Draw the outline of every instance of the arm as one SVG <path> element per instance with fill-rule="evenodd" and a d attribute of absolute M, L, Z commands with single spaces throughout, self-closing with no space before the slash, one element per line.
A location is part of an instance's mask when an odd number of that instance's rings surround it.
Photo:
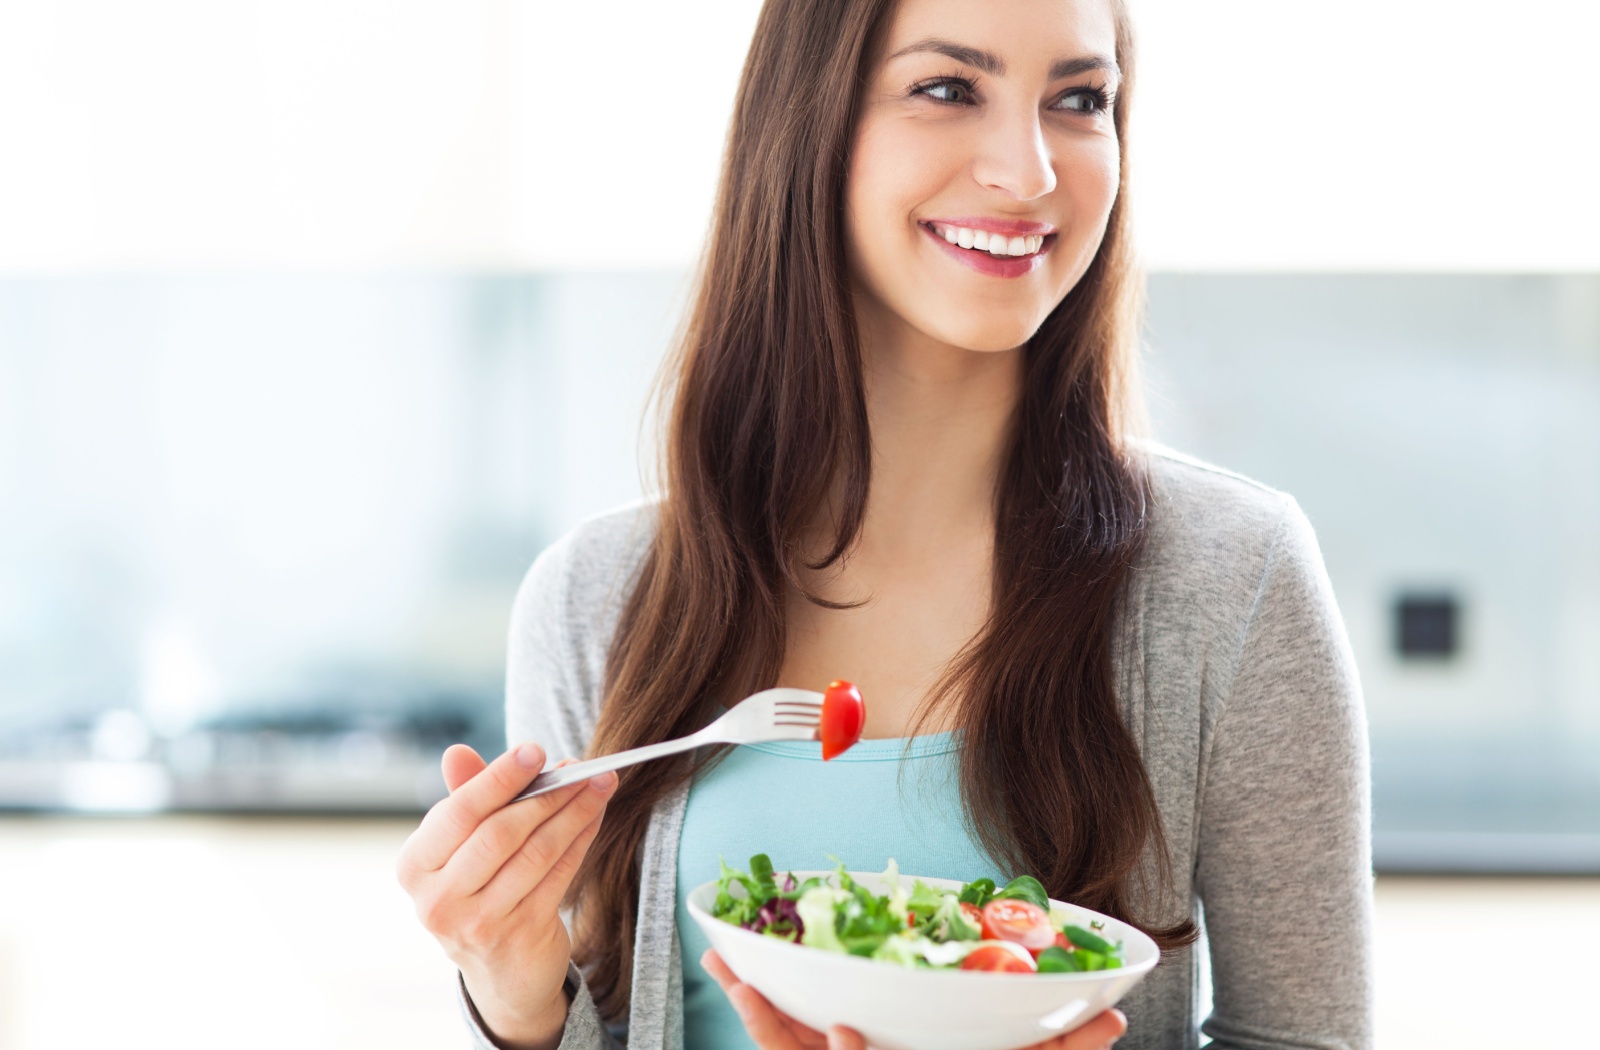
<path fill-rule="evenodd" d="M 569 1001 L 566 1026 L 557 1050 L 621 1050 L 621 1046 L 604 1025 L 578 967 L 569 963 L 565 992 Z M 502 1050 L 489 1035 L 461 979 L 458 975 L 457 998 L 470 1033 L 472 1050 Z"/>
<path fill-rule="evenodd" d="M 570 641 L 567 626 L 570 590 L 567 579 L 573 539 L 570 535 L 541 554 L 524 579 L 514 603 L 509 630 L 506 705 L 508 746 L 531 740 L 545 747 L 552 762 L 582 757 L 592 730 L 592 716 L 578 683 L 577 663 L 581 658 Z M 557 1050 L 615 1050 L 621 1046 L 604 1025 L 580 970 L 569 962 L 564 989 L 567 1002 L 566 1024 Z M 475 1050 L 500 1050 L 470 997 L 464 980 L 458 976 L 457 996 Z"/>
<path fill-rule="evenodd" d="M 1201 1028 L 1217 1048 L 1367 1050 L 1372 1044 L 1370 797 L 1366 723 L 1356 669 L 1311 526 L 1297 505 L 1286 498 L 1285 512 L 1263 568 L 1254 607 L 1245 627 L 1227 699 L 1215 721 L 1201 789 L 1196 880 L 1211 950 L 1215 1010 Z"/>

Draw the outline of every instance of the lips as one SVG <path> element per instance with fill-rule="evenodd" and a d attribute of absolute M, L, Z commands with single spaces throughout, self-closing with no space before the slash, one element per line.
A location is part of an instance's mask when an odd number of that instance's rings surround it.
<path fill-rule="evenodd" d="M 974 218 L 924 220 L 917 225 L 952 259 L 986 276 L 1003 277 L 1021 277 L 1039 267 L 1054 245 L 1057 229 L 1053 224 L 972 217 Z"/>

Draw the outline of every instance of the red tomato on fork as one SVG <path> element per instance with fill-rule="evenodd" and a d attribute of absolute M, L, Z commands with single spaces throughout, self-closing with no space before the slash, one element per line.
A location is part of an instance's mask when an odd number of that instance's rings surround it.
<path fill-rule="evenodd" d="M 982 932 L 985 939 L 1009 941 L 1018 944 L 1032 952 L 1038 952 L 1055 944 L 1056 933 L 1045 910 L 1030 902 L 1016 899 L 996 898 L 982 908 Z"/>
<path fill-rule="evenodd" d="M 836 680 L 830 684 L 824 693 L 819 730 L 823 759 L 827 760 L 837 756 L 858 741 L 864 727 L 865 715 L 864 702 L 859 690 L 848 681 Z"/>
<path fill-rule="evenodd" d="M 1035 973 L 1035 966 L 1020 955 L 1000 945 L 991 944 L 978 947 L 964 957 L 961 963 L 961 969 L 994 972 Z"/>

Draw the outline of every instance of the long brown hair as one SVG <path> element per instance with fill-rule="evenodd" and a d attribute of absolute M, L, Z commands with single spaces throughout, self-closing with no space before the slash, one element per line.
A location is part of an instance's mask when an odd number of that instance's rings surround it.
<path fill-rule="evenodd" d="M 863 369 L 847 271 L 843 221 L 846 173 L 860 90 L 893 0 L 766 0 L 739 86 L 713 221 L 691 309 L 674 360 L 658 529 L 609 651 L 603 707 L 590 752 L 604 754 L 692 732 L 707 722 L 719 705 L 775 683 L 784 656 L 787 588 L 803 586 L 804 569 L 833 565 L 849 548 L 862 524 L 871 467 Z M 1168 882 L 1165 845 L 1152 789 L 1115 697 L 1111 647 L 1117 604 L 1145 537 L 1149 482 L 1124 439 L 1135 400 L 1127 380 L 1137 336 L 1139 284 L 1128 247 L 1125 144 L 1122 185 L 1097 255 L 1078 284 L 1030 339 L 1025 351 L 1025 380 L 998 489 L 991 614 L 986 626 L 952 664 L 931 702 L 948 700 L 954 725 L 962 730 L 961 787 L 969 825 L 997 861 L 1039 877 L 1051 894 L 1129 920 Z M 604 1015 L 619 1018 L 627 1008 L 640 880 L 640 850 L 654 805 L 693 775 L 696 765 L 687 759 L 627 768 L 574 888 L 575 952 Z M 1123 143 L 1134 52 L 1126 13 L 1114 0 L 1122 81 L 1113 117 Z M 822 564 L 806 563 L 803 535 L 820 506 L 841 507 Z M 1195 927 L 1188 919 L 1148 930 L 1168 950 L 1193 940 Z"/>

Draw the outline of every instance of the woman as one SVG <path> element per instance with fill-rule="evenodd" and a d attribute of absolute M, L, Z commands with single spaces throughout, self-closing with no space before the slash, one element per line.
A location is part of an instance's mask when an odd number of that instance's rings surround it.
<path fill-rule="evenodd" d="M 1194 1047 L 1202 1028 L 1221 1047 L 1358 1047 L 1370 1045 L 1366 751 L 1356 673 L 1309 524 L 1287 496 L 1132 438 L 1138 413 L 1129 375 L 1138 322 L 1123 176 L 1133 49 L 1121 0 L 767 0 L 742 78 L 710 241 L 674 373 L 664 498 L 588 521 L 538 558 L 517 598 L 510 639 L 508 735 L 522 744 L 489 765 L 461 746 L 443 758 L 451 795 L 429 814 L 400 857 L 400 878 L 461 972 L 463 1001 L 480 1046 L 590 1048 L 861 1047 L 854 1032 L 805 1030 L 737 981 L 683 917 L 682 896 L 729 859 L 769 850 L 781 867 L 811 867 L 832 853 L 865 870 L 895 857 L 904 871 L 958 878 L 1036 873 L 1052 894 L 1139 923 L 1169 954 L 1121 1006 L 1047 1045 L 1060 1050 L 1109 1045 Z M 830 763 L 778 746 L 651 763 L 502 810 L 544 763 L 685 735 L 746 694 L 774 684 L 816 687 L 837 676 L 857 681 L 869 703 L 863 761 Z M 1214 975 L 1215 1010 L 1200 1024 L 1194 944 L 1202 904 Z M 572 902 L 571 938 L 556 911 Z"/>

